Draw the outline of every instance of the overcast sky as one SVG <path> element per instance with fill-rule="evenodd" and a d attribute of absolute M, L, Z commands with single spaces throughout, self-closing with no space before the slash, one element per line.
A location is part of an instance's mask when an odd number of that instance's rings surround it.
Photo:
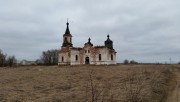
<path fill-rule="evenodd" d="M 65 32 L 67 18 L 69 18 L 70 27 L 70 31 L 73 36 L 73 47 L 82 47 L 87 42 L 89 37 L 91 37 L 91 42 L 95 45 L 104 45 L 104 42 L 107 38 L 107 34 L 110 34 L 110 39 L 113 40 L 114 48 L 117 52 L 117 62 L 123 62 L 124 59 L 132 60 L 133 59 L 139 62 L 169 62 L 171 57 L 172 62 L 179 62 L 180 60 L 180 0 L 0 0 L 0 48 L 5 53 L 9 55 L 15 55 L 18 60 L 26 59 L 29 60 L 36 60 L 41 56 L 41 52 L 50 49 L 60 49 L 61 47 L 63 38 L 62 37 Z"/>

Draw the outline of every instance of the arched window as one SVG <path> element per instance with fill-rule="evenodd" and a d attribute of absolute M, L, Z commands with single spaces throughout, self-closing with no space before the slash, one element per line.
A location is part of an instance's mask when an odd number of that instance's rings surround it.
<path fill-rule="evenodd" d="M 71 44 L 72 40 L 70 37 L 70 42 Z"/>
<path fill-rule="evenodd" d="M 64 57 L 62 57 L 62 62 L 64 62 Z"/>
<path fill-rule="evenodd" d="M 67 42 L 67 37 L 65 37 L 65 42 Z"/>
<path fill-rule="evenodd" d="M 78 55 L 76 55 L 76 57 L 75 58 L 77 62 L 78 60 Z"/>
<path fill-rule="evenodd" d="M 99 61 L 101 61 L 101 54 L 99 54 Z"/>
<path fill-rule="evenodd" d="M 111 53 L 111 60 L 113 60 L 113 55 Z"/>

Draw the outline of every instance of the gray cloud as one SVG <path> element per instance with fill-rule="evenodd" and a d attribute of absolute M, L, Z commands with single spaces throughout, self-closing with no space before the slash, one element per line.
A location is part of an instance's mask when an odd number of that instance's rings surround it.
<path fill-rule="evenodd" d="M 132 59 L 136 60 L 140 62 L 168 62 L 170 57 L 175 62 L 180 61 L 179 54 L 180 48 L 179 44 L 180 42 L 180 28 L 179 30 L 180 22 L 180 6 L 179 8 L 180 1 L 178 0 L 117 0 L 74 0 L 31 0 L 27 1 L 21 0 L 0 0 L 0 49 L 7 53 L 11 55 L 15 55 L 19 59 L 25 59 L 34 60 L 40 57 L 42 51 L 49 49 L 58 49 L 61 47 L 62 39 L 62 35 L 64 34 L 66 26 L 66 19 L 69 18 L 70 26 L 70 30 L 73 36 L 73 45 L 81 48 L 90 36 L 94 45 L 103 45 L 105 40 L 108 33 L 110 34 L 110 38 L 114 41 L 114 47 L 117 52 L 117 58 L 118 62 L 122 62 L 125 59 Z"/>

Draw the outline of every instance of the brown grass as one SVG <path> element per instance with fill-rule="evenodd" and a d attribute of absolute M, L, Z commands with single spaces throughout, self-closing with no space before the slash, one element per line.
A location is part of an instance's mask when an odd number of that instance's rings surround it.
<path fill-rule="evenodd" d="M 171 81 L 174 77 L 173 70 L 179 68 L 180 66 L 176 65 L 117 65 L 113 66 L 64 66 L 60 67 L 56 66 L 29 66 L 13 68 L 0 68 L 0 102 L 165 102 L 167 97 Z"/>

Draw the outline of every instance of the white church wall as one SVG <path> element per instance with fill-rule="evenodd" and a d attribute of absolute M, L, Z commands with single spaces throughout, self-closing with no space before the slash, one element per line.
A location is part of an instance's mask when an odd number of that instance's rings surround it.
<path fill-rule="evenodd" d="M 71 50 L 71 65 L 79 65 L 80 63 L 80 61 L 79 50 Z"/>
<path fill-rule="evenodd" d="M 59 56 L 58 61 L 59 59 L 59 64 L 70 64 L 70 62 L 69 53 L 67 52 L 63 52 L 65 53 L 60 53 Z"/>
<path fill-rule="evenodd" d="M 108 64 L 116 64 L 116 56 L 115 52 L 111 52 L 113 53 L 109 53 L 108 56 L 109 60 L 108 58 Z"/>
<path fill-rule="evenodd" d="M 111 52 L 111 54 L 108 48 L 95 48 L 98 50 L 98 54 L 97 52 L 95 56 L 95 61 L 94 59 L 91 50 L 90 52 L 90 48 L 86 48 L 82 50 L 80 50 L 84 52 L 83 55 L 82 59 L 80 56 L 80 51 L 78 50 L 73 50 L 73 48 L 70 52 L 70 58 L 68 52 L 66 52 L 59 54 L 59 65 L 67 64 L 74 65 L 86 64 L 85 61 L 86 61 L 86 57 L 89 57 L 89 64 L 104 65 L 116 64 L 116 54 L 115 52 Z M 101 58 L 99 58 L 99 54 L 101 54 Z M 62 57 L 64 57 L 63 61 L 62 62 Z M 84 63 L 80 63 L 80 59 L 82 62 Z M 76 60 L 76 56 L 78 57 Z"/>
<path fill-rule="evenodd" d="M 98 53 L 96 55 L 96 64 L 98 65 L 102 65 L 107 64 L 107 49 L 105 48 L 98 48 Z"/>
<path fill-rule="evenodd" d="M 99 65 L 105 65 L 116 64 L 116 57 L 115 52 L 110 53 L 109 49 L 107 48 L 102 48 L 98 49 L 99 51 L 100 52 L 96 54 L 96 64 Z M 99 54 L 101 54 L 101 59 L 100 61 Z M 111 57 L 112 55 L 112 59 Z"/>

